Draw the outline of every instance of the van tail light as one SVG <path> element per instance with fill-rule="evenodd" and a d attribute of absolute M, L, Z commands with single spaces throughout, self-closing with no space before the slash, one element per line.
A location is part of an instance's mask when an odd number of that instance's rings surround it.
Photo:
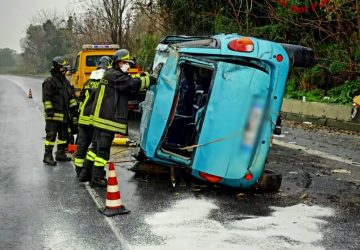
<path fill-rule="evenodd" d="M 230 50 L 242 52 L 252 52 L 254 49 L 254 44 L 252 40 L 250 38 L 246 37 L 244 37 L 234 40 L 232 40 L 228 45 L 228 47 Z"/>
<path fill-rule="evenodd" d="M 249 172 L 245 174 L 244 179 L 247 181 L 251 181 L 253 178 L 253 176 L 251 172 Z"/>
<path fill-rule="evenodd" d="M 222 179 L 221 177 L 209 174 L 203 172 L 199 172 L 199 176 L 208 181 L 208 182 L 215 183 L 219 183 Z"/>

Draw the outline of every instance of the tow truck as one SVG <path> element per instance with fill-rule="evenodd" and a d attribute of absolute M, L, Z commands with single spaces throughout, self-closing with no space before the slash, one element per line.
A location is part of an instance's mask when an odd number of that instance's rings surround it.
<path fill-rule="evenodd" d="M 84 44 L 81 51 L 78 54 L 74 62 L 71 72 L 71 83 L 74 87 L 76 96 L 79 96 L 81 90 L 86 82 L 89 78 L 92 71 L 96 70 L 96 66 L 99 60 L 103 56 L 107 56 L 112 57 L 116 51 L 120 48 L 118 44 Z M 136 92 L 130 93 L 130 96 L 128 106 L 129 110 L 136 110 L 140 102 L 144 100 L 145 96 L 145 91 L 141 92 Z M 139 74 L 143 73 L 139 65 L 135 64 L 131 66 L 128 72 L 130 74 Z"/>

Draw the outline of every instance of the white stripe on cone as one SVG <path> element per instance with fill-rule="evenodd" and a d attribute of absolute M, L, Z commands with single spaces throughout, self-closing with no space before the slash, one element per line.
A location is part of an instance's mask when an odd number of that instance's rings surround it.
<path fill-rule="evenodd" d="M 115 200 L 110 200 L 106 199 L 106 205 L 105 203 L 106 207 L 112 208 L 110 207 L 117 207 L 121 206 L 121 199 Z"/>
<path fill-rule="evenodd" d="M 108 177 L 116 177 L 116 174 L 114 170 L 110 170 L 108 174 Z"/>
<path fill-rule="evenodd" d="M 112 193 L 119 192 L 119 190 L 118 185 L 108 185 L 107 187 L 107 191 L 108 193 Z"/>

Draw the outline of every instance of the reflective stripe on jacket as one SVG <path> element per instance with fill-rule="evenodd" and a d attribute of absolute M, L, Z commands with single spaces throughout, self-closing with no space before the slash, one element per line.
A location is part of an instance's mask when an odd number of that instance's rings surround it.
<path fill-rule="evenodd" d="M 105 130 L 126 135 L 128 134 L 127 118 L 128 116 L 128 92 L 133 91 L 146 90 L 150 85 L 150 81 L 155 81 L 156 79 L 150 76 L 137 77 L 133 78 L 128 74 L 112 68 L 107 70 L 106 70 L 103 78 L 100 82 L 100 87 L 97 89 L 92 109 L 93 119 L 93 126 L 99 129 Z"/>
<path fill-rule="evenodd" d="M 104 74 L 105 70 L 103 69 L 100 69 L 93 71 L 81 92 L 79 98 L 80 102 L 79 115 L 79 119 L 78 124 L 81 125 L 87 126 L 92 125 L 92 118 L 91 114 L 92 106 L 94 99 L 95 90 L 99 87 L 100 81 L 102 78 Z"/>

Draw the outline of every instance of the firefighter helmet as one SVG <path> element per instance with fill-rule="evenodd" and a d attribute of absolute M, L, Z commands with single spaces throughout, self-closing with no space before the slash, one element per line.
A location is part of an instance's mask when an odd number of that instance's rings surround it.
<path fill-rule="evenodd" d="M 116 51 L 113 57 L 114 58 L 113 62 L 115 63 L 119 61 L 130 62 L 128 63 L 134 64 L 134 60 L 133 62 L 130 58 L 129 51 L 126 49 L 121 49 Z"/>
<path fill-rule="evenodd" d="M 60 69 L 60 67 L 62 67 L 68 70 L 70 66 L 65 58 L 61 56 L 58 56 L 54 57 L 52 61 L 53 67 L 56 70 Z"/>
<path fill-rule="evenodd" d="M 102 56 L 99 60 L 97 64 L 97 68 L 110 68 L 112 64 L 112 59 L 108 56 Z"/>

